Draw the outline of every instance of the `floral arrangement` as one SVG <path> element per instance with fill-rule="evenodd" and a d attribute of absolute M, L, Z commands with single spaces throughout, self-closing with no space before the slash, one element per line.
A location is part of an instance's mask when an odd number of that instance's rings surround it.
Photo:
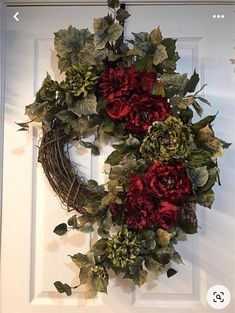
<path fill-rule="evenodd" d="M 176 72 L 176 63 L 179 58 L 176 48 L 176 40 L 171 38 L 163 38 L 159 26 L 150 33 L 145 32 L 133 33 L 133 39 L 125 41 L 123 23 L 130 15 L 123 7 L 119 7 L 119 0 L 108 0 L 110 12 L 106 17 L 94 19 L 94 34 L 85 29 L 77 29 L 71 26 L 67 30 L 63 29 L 55 33 L 55 48 L 57 52 L 59 69 L 65 74 L 62 82 L 53 81 L 48 73 L 36 95 L 36 100 L 25 108 L 30 121 L 26 123 L 18 123 L 22 130 L 27 130 L 30 122 L 34 121 L 41 122 L 43 133 L 39 149 L 39 160 L 53 189 L 70 211 L 75 211 L 68 221 L 55 227 L 54 232 L 61 236 L 72 230 L 86 232 L 98 231 L 99 238 L 91 247 L 87 254 L 78 253 L 69 257 L 79 268 L 80 285 L 86 285 L 87 297 L 93 297 L 99 292 L 107 292 L 110 270 L 139 286 L 146 282 L 148 271 L 152 271 L 158 276 L 165 272 L 169 278 L 175 274 L 174 263 L 182 263 L 181 257 L 174 247 L 179 240 L 186 240 L 186 234 L 193 234 L 197 232 L 198 224 L 196 213 L 196 203 L 210 209 L 214 200 L 213 185 L 220 180 L 216 158 L 223 155 L 224 148 L 228 148 L 229 144 L 215 136 L 212 125 L 216 115 L 210 115 L 202 118 L 203 110 L 200 102 L 209 105 L 207 100 L 199 95 L 204 86 L 195 92 L 200 77 L 195 71 L 191 77 Z M 113 151 L 104 162 L 110 165 L 107 183 L 102 185 L 79 174 L 78 166 L 69 159 L 69 143 L 76 141 L 97 156 L 100 152 L 100 142 L 105 134 L 114 140 Z M 79 287 L 56 281 L 55 286 L 59 292 L 71 295 L 73 289 Z M 193 121 L 194 111 L 201 117 L 197 123 Z"/>

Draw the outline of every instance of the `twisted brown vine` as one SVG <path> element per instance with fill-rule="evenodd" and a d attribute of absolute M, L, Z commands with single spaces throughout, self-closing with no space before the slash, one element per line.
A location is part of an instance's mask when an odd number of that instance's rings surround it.
<path fill-rule="evenodd" d="M 48 131 L 44 130 L 39 150 L 38 160 L 42 165 L 45 174 L 51 186 L 62 202 L 67 207 L 68 211 L 76 210 L 78 212 L 86 215 L 88 214 L 84 207 L 86 199 L 99 196 L 97 192 L 92 190 L 87 184 L 86 179 L 80 174 L 78 174 L 78 165 L 70 161 L 68 150 L 68 144 L 71 136 L 65 134 L 62 130 L 56 130 Z"/>

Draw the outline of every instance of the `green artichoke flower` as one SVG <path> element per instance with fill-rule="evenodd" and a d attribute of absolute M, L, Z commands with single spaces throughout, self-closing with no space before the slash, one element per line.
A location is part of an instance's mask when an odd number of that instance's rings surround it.
<path fill-rule="evenodd" d="M 62 82 L 62 86 L 65 90 L 70 92 L 76 96 L 79 96 L 83 94 L 84 98 L 85 97 L 87 96 L 89 92 L 93 90 L 94 86 L 97 82 L 98 77 L 97 77 L 93 66 L 89 66 L 85 64 L 79 63 L 75 64 L 74 64 L 66 70 L 65 75 L 66 73 L 66 78 L 64 82 Z"/>
<path fill-rule="evenodd" d="M 173 159 L 179 159 L 187 157 L 190 153 L 190 146 L 193 140 L 191 130 L 188 126 L 183 124 L 179 118 L 173 116 L 169 116 L 164 122 L 155 121 L 149 129 L 147 134 L 140 148 L 141 153 L 153 161 L 167 161 Z"/>
<path fill-rule="evenodd" d="M 123 229 L 123 230 L 119 232 L 108 241 L 107 253 L 107 258 L 110 259 L 114 267 L 119 268 L 125 268 L 134 264 L 138 255 L 139 251 L 139 247 L 138 249 L 140 243 L 137 237 L 134 233 L 130 231 L 126 228 Z"/>

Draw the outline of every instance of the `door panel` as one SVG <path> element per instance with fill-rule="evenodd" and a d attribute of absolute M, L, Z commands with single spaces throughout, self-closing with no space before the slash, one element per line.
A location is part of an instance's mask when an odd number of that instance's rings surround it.
<path fill-rule="evenodd" d="M 235 220 L 234 204 L 235 200 L 234 193 L 235 172 L 234 167 L 234 145 L 230 148 L 220 162 L 222 187 L 216 187 L 216 201 L 211 211 L 198 207 L 199 233 L 176 247 L 186 264 L 177 266 L 179 273 L 170 279 L 164 276 L 156 280 L 150 276 L 147 285 L 136 289 L 130 282 L 115 278 L 110 281 L 109 295 L 99 295 L 95 300 L 85 300 L 83 290 L 79 289 L 72 297 L 58 295 L 53 284 L 56 279 L 73 284 L 77 283 L 77 269 L 66 255 L 86 251 L 89 247 L 91 237 L 82 233 L 70 233 L 61 239 L 52 232 L 57 224 L 67 220 L 69 215 L 54 194 L 44 176 L 41 166 L 37 161 L 37 146 L 40 140 L 40 127 L 35 123 L 30 129 L 30 133 L 17 133 L 17 127 L 13 122 L 24 120 L 24 106 L 32 101 L 47 71 L 55 78 L 60 79 L 53 44 L 53 33 L 59 29 L 66 28 L 71 24 L 79 28 L 92 27 L 93 17 L 103 16 L 108 10 L 101 6 L 78 6 L 74 7 L 31 7 L 7 8 L 7 42 L 5 124 L 3 218 L 2 237 L 2 313 L 73 313 L 80 309 L 84 313 L 99 312 L 148 312 L 172 313 L 185 312 L 211 312 L 206 303 L 206 292 L 212 285 L 222 284 L 233 290 L 235 242 L 233 229 Z M 131 6 L 127 9 L 132 15 L 125 25 L 126 37 L 130 37 L 131 32 L 149 31 L 160 24 L 164 37 L 168 36 L 178 38 L 177 47 L 181 57 L 177 70 L 191 74 L 195 67 L 201 78 L 200 84 L 209 83 L 204 93 L 213 105 L 212 109 L 205 107 L 205 114 L 220 111 L 216 125 L 216 134 L 230 142 L 234 142 L 234 133 L 235 93 L 234 88 L 235 76 L 229 60 L 232 56 L 233 51 L 235 27 L 234 18 L 234 6 Z M 105 181 L 104 162 L 112 147 L 104 145 L 101 155 L 97 157 L 91 156 L 89 151 L 75 146 L 71 149 L 71 155 L 81 166 L 82 172 L 89 178 L 97 179 L 101 183 Z M 225 19 L 213 19 L 212 14 L 224 13 Z M 18 23 L 11 17 L 18 11 L 21 18 Z M 232 303 L 223 312 L 233 313 Z"/>

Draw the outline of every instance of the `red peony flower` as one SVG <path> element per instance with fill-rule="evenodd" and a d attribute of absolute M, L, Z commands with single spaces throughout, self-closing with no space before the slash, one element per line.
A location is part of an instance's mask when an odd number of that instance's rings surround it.
<path fill-rule="evenodd" d="M 126 206 L 127 211 L 126 214 L 126 224 L 131 227 L 136 229 L 140 229 L 152 226 L 154 222 L 156 225 L 156 219 L 155 204 L 151 196 L 148 191 L 144 177 L 145 176 L 141 176 L 134 175 L 129 179 L 130 189 L 128 193 L 128 198 Z"/>
<path fill-rule="evenodd" d="M 147 92 L 150 93 L 156 83 L 156 73 L 152 72 L 144 71 L 135 71 L 134 67 L 132 65 L 129 71 L 129 89 L 131 90 L 135 90 L 135 93 L 139 94 L 143 94 L 143 92 Z"/>
<path fill-rule="evenodd" d="M 160 96 L 146 95 L 139 95 L 135 94 L 129 99 L 128 103 L 130 108 L 130 112 L 127 118 L 127 128 L 131 131 L 138 133 L 144 133 L 148 131 L 148 127 L 156 120 L 165 120 L 170 114 L 170 108 L 169 104 L 166 99 Z"/>
<path fill-rule="evenodd" d="M 173 202 L 182 199 L 185 195 L 189 193 L 191 189 L 191 181 L 184 166 L 183 162 L 179 162 L 173 161 L 174 162 L 165 163 L 157 162 L 152 165 L 148 170 L 145 176 L 150 188 L 152 191 L 154 196 L 161 200 L 165 200 L 167 199 Z"/>
<path fill-rule="evenodd" d="M 119 119 L 125 116 L 129 113 L 130 108 L 127 104 L 127 103 L 124 98 L 118 98 L 108 102 L 108 103 L 105 108 L 105 109 L 109 116 L 113 119 Z"/>
<path fill-rule="evenodd" d="M 176 225 L 178 217 L 178 214 L 177 207 L 171 203 L 167 201 L 165 201 L 161 203 L 157 213 L 156 219 L 158 224 L 163 228 L 166 229 L 168 229 Z"/>
<path fill-rule="evenodd" d="M 101 76 L 101 82 L 100 87 L 102 91 L 103 96 L 107 98 L 110 102 L 111 101 L 116 98 L 120 97 L 125 96 L 128 91 L 129 87 L 129 83 L 128 76 L 125 71 L 121 68 L 117 67 L 118 68 L 110 68 L 106 71 L 102 73 L 101 72 L 100 78 Z"/>

